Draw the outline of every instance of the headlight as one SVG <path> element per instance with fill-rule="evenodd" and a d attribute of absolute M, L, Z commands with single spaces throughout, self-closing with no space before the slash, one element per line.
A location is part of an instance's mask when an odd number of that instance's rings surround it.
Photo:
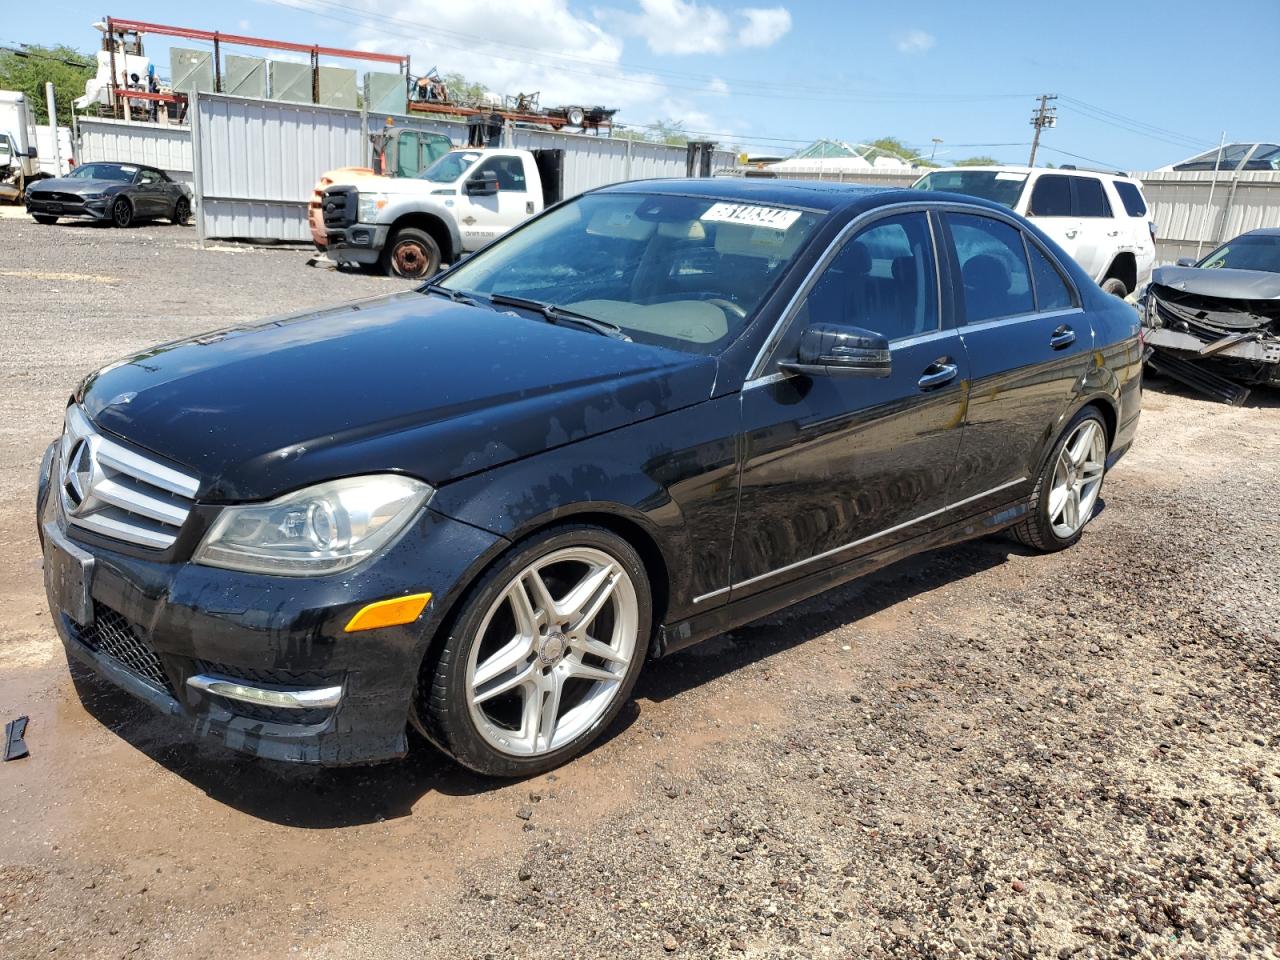
<path fill-rule="evenodd" d="M 362 222 L 375 222 L 380 211 L 387 205 L 389 198 L 386 193 L 366 193 L 360 192 L 358 196 L 358 220 Z"/>
<path fill-rule="evenodd" d="M 316 576 L 348 569 L 374 553 L 398 534 L 433 493 L 432 487 L 415 479 L 393 474 L 379 474 L 331 481 L 293 492 L 268 503 L 225 507 L 194 554 L 194 562 L 241 571 L 291 576 Z"/>

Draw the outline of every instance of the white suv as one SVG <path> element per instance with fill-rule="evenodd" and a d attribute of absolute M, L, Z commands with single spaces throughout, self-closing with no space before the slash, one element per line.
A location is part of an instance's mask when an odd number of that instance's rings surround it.
<path fill-rule="evenodd" d="M 1069 167 L 1048 169 L 1014 166 L 969 166 L 930 171 L 913 185 L 915 189 L 950 192 L 983 198 L 1006 206 L 1029 218 L 1081 265 L 1105 291 L 1123 298 L 1149 281 L 1155 255 L 1155 225 L 1148 217 L 1148 208 L 1139 182 L 1127 176 L 1079 170 Z"/>

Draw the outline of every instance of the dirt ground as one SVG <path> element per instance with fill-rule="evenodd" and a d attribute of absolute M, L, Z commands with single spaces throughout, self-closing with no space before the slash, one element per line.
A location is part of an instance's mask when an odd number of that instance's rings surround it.
<path fill-rule="evenodd" d="M 35 467 L 76 379 L 98 365 L 149 343 L 270 314 L 401 288 L 394 280 L 308 269 L 297 250 L 194 250 L 194 231 L 165 225 L 121 231 L 0 219 L 0 302 L 0 695 L 0 721 L 28 713 L 30 758 L 0 765 L 0 956 L 109 958 L 736 957 L 1276 957 L 1280 887 L 1280 687 L 1276 547 L 1280 540 L 1280 401 L 1265 391 L 1240 410 L 1214 405 L 1159 382 L 1149 386 L 1139 443 L 1106 482 L 1104 508 L 1075 549 L 1053 556 L 1032 556 L 1004 541 L 986 541 L 921 556 L 645 669 L 634 701 L 600 747 L 554 774 L 519 783 L 480 780 L 421 747 L 402 764 L 332 771 L 256 762 L 201 740 L 91 677 L 71 678 L 45 608 L 32 512 Z"/>

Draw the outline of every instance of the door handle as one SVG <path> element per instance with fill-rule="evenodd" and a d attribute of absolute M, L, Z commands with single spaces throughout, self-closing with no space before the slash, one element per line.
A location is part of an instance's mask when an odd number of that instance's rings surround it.
<path fill-rule="evenodd" d="M 1120 235 L 1120 230 L 1116 230 L 1105 234 L 1109 237 L 1116 237 Z"/>
<path fill-rule="evenodd" d="M 947 358 L 943 358 L 928 366 L 918 381 L 918 385 L 921 390 L 933 390 L 950 382 L 957 376 L 958 370 L 957 365 L 951 362 Z"/>
<path fill-rule="evenodd" d="M 1073 239 L 1077 236 L 1078 230 L 1074 229 L 1065 232 L 1066 239 Z"/>
<path fill-rule="evenodd" d="M 1050 345 L 1052 349 L 1057 350 L 1063 349 L 1076 341 L 1076 334 L 1072 328 L 1066 325 L 1060 325 L 1052 334 L 1050 340 Z"/>

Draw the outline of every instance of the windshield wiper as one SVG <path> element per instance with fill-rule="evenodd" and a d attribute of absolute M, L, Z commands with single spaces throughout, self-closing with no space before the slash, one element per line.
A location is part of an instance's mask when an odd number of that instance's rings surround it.
<path fill-rule="evenodd" d="M 428 283 L 422 289 L 427 292 L 444 296 L 456 303 L 461 303 L 476 306 L 480 305 L 475 299 L 462 291 L 453 288 L 449 288 L 437 283 Z"/>
<path fill-rule="evenodd" d="M 577 325 L 602 335 L 630 342 L 631 338 L 623 332 L 622 328 L 615 324 L 551 304 L 531 299 L 499 293 L 486 295 L 492 304 L 520 307 L 540 313 L 549 323 L 556 324 L 567 323 Z"/>

